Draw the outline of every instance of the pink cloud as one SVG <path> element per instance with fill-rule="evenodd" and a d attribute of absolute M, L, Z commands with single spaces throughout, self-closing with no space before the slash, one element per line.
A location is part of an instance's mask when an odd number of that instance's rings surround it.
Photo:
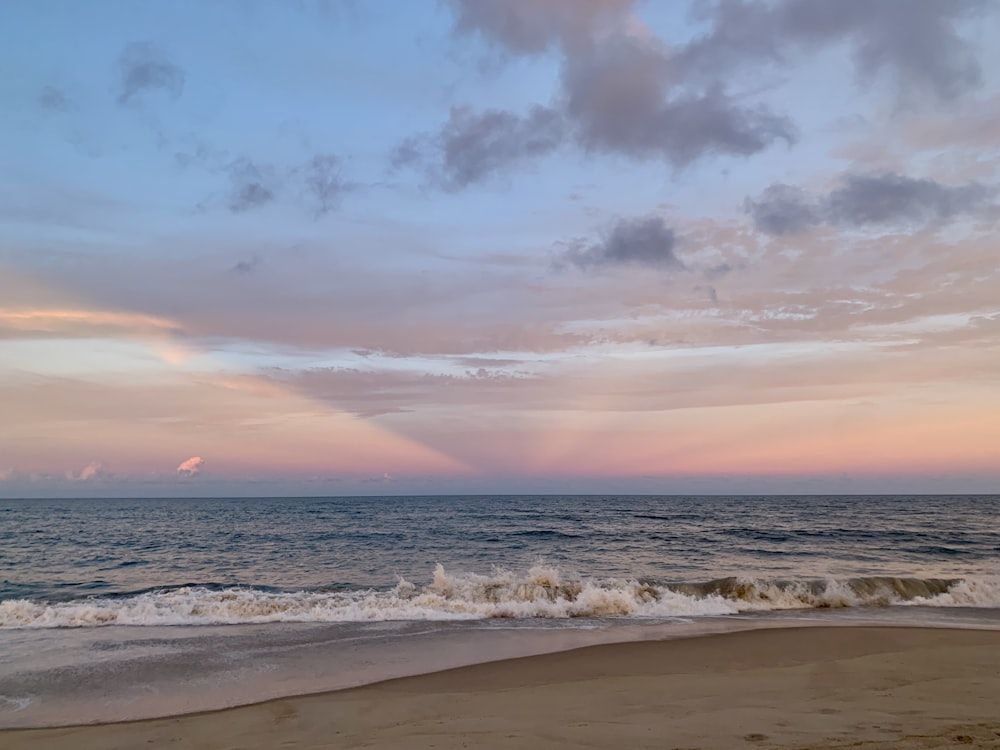
<path fill-rule="evenodd" d="M 179 476 L 186 477 L 193 477 L 199 473 L 205 461 L 199 456 L 194 456 L 184 461 L 177 467 L 176 472 Z"/>
<path fill-rule="evenodd" d="M 95 461 L 88 464 L 80 473 L 77 478 L 80 481 L 87 481 L 99 475 L 103 465 Z"/>

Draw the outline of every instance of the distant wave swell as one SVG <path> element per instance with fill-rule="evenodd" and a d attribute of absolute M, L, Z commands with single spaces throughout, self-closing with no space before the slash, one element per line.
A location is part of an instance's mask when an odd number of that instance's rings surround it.
<path fill-rule="evenodd" d="M 1000 577 L 941 579 L 873 577 L 789 581 L 735 577 L 696 583 L 666 583 L 637 579 L 603 579 L 567 577 L 558 568 L 537 565 L 524 573 L 497 569 L 490 575 L 447 572 L 438 564 L 431 583 L 423 587 L 401 579 L 394 588 L 382 590 L 284 591 L 246 587 L 224 588 L 194 585 L 146 591 L 122 597 L 90 597 L 54 603 L 15 598 L 0 602 L 0 628 L 46 628 L 115 625 L 197 625 L 287 622 L 351 622 L 404 620 L 446 620 L 494 618 L 681 617 L 736 614 L 741 612 L 817 608 L 916 605 L 933 606 L 1000 607 Z"/>

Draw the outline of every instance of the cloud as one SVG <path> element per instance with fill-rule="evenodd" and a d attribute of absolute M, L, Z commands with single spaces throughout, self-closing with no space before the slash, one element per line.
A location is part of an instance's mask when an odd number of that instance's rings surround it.
<path fill-rule="evenodd" d="M 229 210 L 234 213 L 240 213 L 261 207 L 275 200 L 277 180 L 272 168 L 265 166 L 259 166 L 245 157 L 241 157 L 228 165 L 227 170 L 231 185 L 228 203 Z"/>
<path fill-rule="evenodd" d="M 832 3 L 827 0 L 782 0 L 772 3 L 726 0 L 701 6 L 701 19 L 711 22 L 711 30 L 679 51 L 675 59 L 681 72 L 690 77 L 725 75 L 756 61 L 787 64 L 792 53 L 845 42 L 851 47 L 859 81 L 866 82 L 879 75 L 889 75 L 901 94 L 925 93 L 942 100 L 952 100 L 976 87 L 981 82 L 981 69 L 970 45 L 963 41 L 956 29 L 956 22 L 996 7 L 988 0 L 884 0 Z"/>
<path fill-rule="evenodd" d="M 743 207 L 752 218 L 756 228 L 764 233 L 778 236 L 800 233 L 821 224 L 850 228 L 861 228 L 871 225 L 902 224 L 923 225 L 937 221 L 947 221 L 962 215 L 971 214 L 986 206 L 995 191 L 981 184 L 973 182 L 957 186 L 948 186 L 931 179 L 916 179 L 892 173 L 867 175 L 846 175 L 841 185 L 825 196 L 812 198 L 799 188 L 781 184 L 770 185 L 757 199 L 747 199 Z"/>
<path fill-rule="evenodd" d="M 161 90 L 175 98 L 179 97 L 183 91 L 185 76 L 184 71 L 168 60 L 162 52 L 148 42 L 135 42 L 126 46 L 119 59 L 120 85 L 118 103 L 123 105 L 129 103 L 137 96 L 146 92 Z"/>
<path fill-rule="evenodd" d="M 658 75 L 647 69 L 657 66 L 660 61 L 641 57 L 630 58 L 632 53 L 624 52 L 621 57 L 611 56 L 577 65 L 567 70 L 564 83 L 567 110 L 577 125 L 576 138 L 584 150 L 623 154 L 638 159 L 659 157 L 677 169 L 710 155 L 752 156 L 778 141 L 791 145 L 796 141 L 795 129 L 790 119 L 770 113 L 765 107 L 746 107 L 736 104 L 719 85 L 701 93 L 669 95 L 657 80 Z"/>
<path fill-rule="evenodd" d="M 52 86 L 45 86 L 40 93 L 37 100 L 40 107 L 47 110 L 61 112 L 66 111 L 72 108 L 72 104 L 64 92 L 59 88 Z"/>
<path fill-rule="evenodd" d="M 563 254 L 561 261 L 583 269 L 613 265 L 638 265 L 662 269 L 683 269 L 683 265 L 674 252 L 676 238 L 673 229 L 667 227 L 660 216 L 624 219 L 618 221 L 601 241 L 588 245 L 578 243 Z"/>
<path fill-rule="evenodd" d="M 105 473 L 100 462 L 93 461 L 88 464 L 76 475 L 71 471 L 67 471 L 64 476 L 67 481 L 78 482 L 85 482 L 102 477 Z"/>
<path fill-rule="evenodd" d="M 890 173 L 870 176 L 849 175 L 844 185 L 831 193 L 827 199 L 829 216 L 834 223 L 851 226 L 897 222 L 927 223 L 936 220 L 947 220 L 981 207 L 989 197 L 989 191 L 982 185 L 975 183 L 951 187 L 926 179 L 914 179 Z"/>
<path fill-rule="evenodd" d="M 338 208 L 343 195 L 358 188 L 358 184 L 346 180 L 343 176 L 341 159 L 333 153 L 315 153 L 302 162 L 281 165 L 244 155 L 236 156 L 196 138 L 183 150 L 175 151 L 173 158 L 179 168 L 200 167 L 210 174 L 223 176 L 230 182 L 222 203 L 231 213 L 244 213 L 269 205 L 284 197 L 296 199 L 302 208 L 311 203 L 311 213 L 317 219 Z M 219 197 L 207 198 L 200 206 L 219 205 Z"/>
<path fill-rule="evenodd" d="M 631 0 L 507 0 L 448 0 L 456 16 L 455 28 L 458 33 L 478 33 L 488 40 L 516 53 L 537 54 L 545 51 L 555 44 L 570 48 L 585 44 L 603 27 L 627 16 L 633 4 Z"/>
<path fill-rule="evenodd" d="M 351 187 L 342 180 L 340 160 L 337 156 L 330 154 L 316 154 L 305 166 L 305 181 L 307 189 L 317 204 L 316 213 L 318 217 L 326 214 L 337 207 L 342 194 Z"/>
<path fill-rule="evenodd" d="M 989 0 L 881 0 L 835 3 L 824 0 L 778 0 L 774 2 L 729 0 L 695 2 L 695 20 L 709 26 L 704 34 L 682 45 L 669 46 L 654 36 L 632 14 L 634 3 L 629 0 L 449 0 L 456 35 L 474 35 L 513 55 L 558 54 L 561 71 L 552 106 L 535 109 L 547 113 L 549 126 L 532 147 L 526 144 L 531 119 L 503 109 L 476 113 L 458 107 L 431 141 L 438 144 L 436 165 L 452 189 L 462 188 L 522 160 L 550 152 L 566 141 L 590 153 L 620 154 L 636 159 L 661 159 L 676 170 L 713 155 L 750 157 L 780 142 L 792 145 L 798 136 L 792 120 L 763 106 L 743 104 L 727 90 L 761 65 L 784 66 L 820 47 L 847 44 L 852 51 L 858 80 L 866 85 L 878 77 L 890 77 L 903 99 L 918 93 L 948 102 L 980 85 L 981 71 L 972 46 L 960 37 L 956 24 L 994 7 Z M 427 149 L 409 138 L 394 149 L 390 160 L 395 168 L 427 160 Z"/>
<path fill-rule="evenodd" d="M 429 147 L 426 136 L 411 136 L 398 143 L 391 151 L 389 157 L 390 169 L 395 170 L 421 164 L 426 158 L 425 150 Z"/>
<path fill-rule="evenodd" d="M 479 3 L 474 0 L 454 0 L 457 33 L 475 32 L 515 53 L 536 53 L 555 45 L 562 54 L 560 88 L 556 97 L 573 127 L 574 140 L 585 150 L 625 154 L 634 158 L 662 158 L 676 169 L 711 154 L 752 155 L 780 140 L 792 144 L 796 131 L 789 119 L 770 113 L 766 108 L 740 106 L 725 92 L 721 79 L 714 79 L 702 90 L 693 89 L 674 73 L 676 55 L 630 16 L 633 3 L 620 0 L 558 0 Z"/>
<path fill-rule="evenodd" d="M 691 90 L 672 74 L 672 54 L 666 46 L 643 30 L 628 14 L 632 3 L 619 0 L 517 0 L 513 2 L 452 0 L 456 33 L 475 33 L 515 54 L 535 54 L 554 48 L 561 56 L 560 82 L 551 107 L 535 106 L 527 116 L 496 109 L 475 113 L 467 108 L 456 108 L 431 142 L 438 148 L 439 168 L 451 189 L 465 187 L 517 162 L 549 153 L 564 143 L 574 143 L 584 151 L 622 154 L 635 159 L 661 159 L 677 169 L 714 154 L 750 156 L 779 141 L 793 143 L 796 130 L 787 118 L 773 114 L 762 106 L 744 106 L 733 100 L 719 80 L 700 90 Z M 393 167 L 416 163 L 419 143 L 407 138 L 390 155 Z"/>
<path fill-rule="evenodd" d="M 26 307 L 0 307 L 0 337 L 17 332 L 40 334 L 51 333 L 66 336 L 94 337 L 120 331 L 159 335 L 179 332 L 180 326 L 177 322 L 166 318 L 138 313 L 60 308 Z"/>
<path fill-rule="evenodd" d="M 102 464 L 98 462 L 91 462 L 85 467 L 83 469 L 77 477 L 79 481 L 87 481 L 96 477 L 102 472 Z"/>
<path fill-rule="evenodd" d="M 765 189 L 759 198 L 755 200 L 748 198 L 744 201 L 744 209 L 752 217 L 755 227 L 765 233 L 777 236 L 800 233 L 820 223 L 822 219 L 820 209 L 810 201 L 808 196 L 801 188 L 777 183 Z"/>
<path fill-rule="evenodd" d="M 177 476 L 186 477 L 193 477 L 200 473 L 201 469 L 204 464 L 204 460 L 198 456 L 194 456 L 182 462 L 176 469 Z"/>
<path fill-rule="evenodd" d="M 15 476 L 15 472 L 13 468 L 8 468 L 0 471 L 0 482 L 12 480 Z"/>
<path fill-rule="evenodd" d="M 782 8 L 784 25 L 790 35 L 805 44 L 818 40 L 835 41 L 846 34 L 853 43 L 859 78 L 889 71 L 902 89 L 918 89 L 929 92 L 944 100 L 953 99 L 978 85 L 981 77 L 980 68 L 970 49 L 957 35 L 954 24 L 957 19 L 975 9 L 986 9 L 988 2 L 983 0 L 950 0 L 944 3 L 933 0 L 883 0 L 879 2 L 838 4 L 839 12 L 831 12 L 831 5 L 824 0 L 786 0 Z"/>
<path fill-rule="evenodd" d="M 242 274 L 248 274 L 254 271 L 261 262 L 260 257 L 255 255 L 249 259 L 241 260 L 235 264 L 231 270 L 235 273 Z"/>
<path fill-rule="evenodd" d="M 535 106 L 524 116 L 501 110 L 488 110 L 477 113 L 466 107 L 453 107 L 448 120 L 436 136 L 419 140 L 410 139 L 399 145 L 393 155 L 394 166 L 401 166 L 434 156 L 435 165 L 430 168 L 431 174 L 442 187 L 451 190 L 459 189 L 480 181 L 517 163 L 532 157 L 542 156 L 558 148 L 565 132 L 563 120 L 558 113 L 547 107 Z"/>

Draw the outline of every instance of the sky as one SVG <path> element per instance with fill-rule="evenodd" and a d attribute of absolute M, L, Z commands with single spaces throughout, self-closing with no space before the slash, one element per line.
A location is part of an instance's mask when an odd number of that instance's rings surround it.
<path fill-rule="evenodd" d="M 655 493 L 998 492 L 1000 480 L 1000 0 L 413 0 L 169 0 L 7 0 L 0 13 L 0 496 L 164 496 L 594 492 Z"/>

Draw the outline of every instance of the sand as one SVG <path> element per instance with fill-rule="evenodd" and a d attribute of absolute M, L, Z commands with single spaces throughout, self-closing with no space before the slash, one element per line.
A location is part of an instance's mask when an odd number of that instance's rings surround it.
<path fill-rule="evenodd" d="M 882 627 L 815 627 L 752 631 L 668 641 L 619 644 L 473 666 L 337 692 L 284 699 L 221 711 L 128 723 L 0 732 L 0 746 L 6 750 L 37 749 L 236 748 L 277 750 L 291 748 L 484 748 L 609 748 L 791 748 L 850 747 L 875 748 L 1000 747 L 1000 632 Z"/>

